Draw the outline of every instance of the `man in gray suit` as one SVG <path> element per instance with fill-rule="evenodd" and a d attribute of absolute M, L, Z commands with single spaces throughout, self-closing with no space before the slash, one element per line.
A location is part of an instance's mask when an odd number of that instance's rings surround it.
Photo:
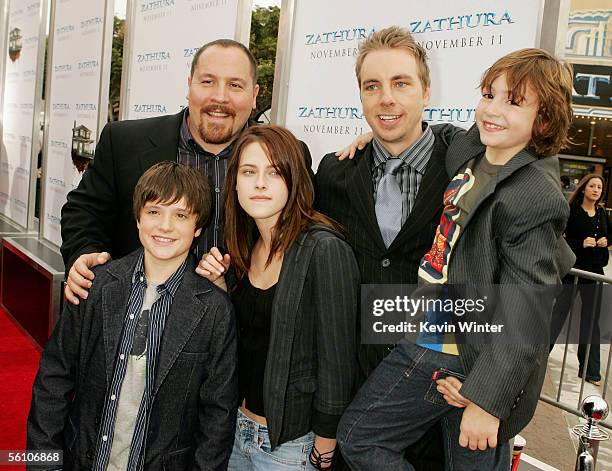
<path fill-rule="evenodd" d="M 556 285 L 574 260 L 565 260 L 561 271 L 557 258 L 558 243 L 569 215 L 569 208 L 558 186 L 558 163 L 554 155 L 569 143 L 567 135 L 572 116 L 571 103 L 572 75 L 570 69 L 542 50 L 526 49 L 509 54 L 495 63 L 486 73 L 481 82 L 482 98 L 476 110 L 476 124 L 464 136 L 456 138 L 449 147 L 446 166 L 449 175 L 454 175 L 444 194 L 444 210 L 431 248 L 421 259 L 418 284 L 429 289 L 447 284 L 521 286 L 510 299 L 502 287 L 496 304 L 484 310 L 485 320 L 495 325 L 507 325 L 514 343 L 505 338 L 489 337 L 485 343 L 470 343 L 453 334 L 459 313 L 423 312 L 424 320 L 438 327 L 446 335 L 418 337 L 415 342 L 403 341 L 390 353 L 369 378 L 345 413 L 339 427 L 337 437 L 343 456 L 353 470 L 406 470 L 415 468 L 404 460 L 403 450 L 418 440 L 433 423 L 441 419 L 448 437 L 448 468 L 460 470 L 477 469 L 504 470 L 509 468 L 508 440 L 526 426 L 535 411 L 546 368 L 549 323 L 552 299 L 530 296 L 542 285 Z M 542 338 L 528 337 L 534 330 L 542 333 Z"/>

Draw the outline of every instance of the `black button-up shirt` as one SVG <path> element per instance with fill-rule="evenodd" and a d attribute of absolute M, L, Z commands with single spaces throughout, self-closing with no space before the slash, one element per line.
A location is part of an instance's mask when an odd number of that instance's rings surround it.
<path fill-rule="evenodd" d="M 208 225 L 197 240 L 196 255 L 198 259 L 212 247 L 220 247 L 222 252 L 224 247 L 223 224 L 223 193 L 228 162 L 234 146 L 233 142 L 216 155 L 202 149 L 194 139 L 189 128 L 187 120 L 189 112 L 187 107 L 183 115 L 183 120 L 180 131 L 177 160 L 181 163 L 186 164 L 199 169 L 209 180 L 213 193 L 211 214 Z"/>

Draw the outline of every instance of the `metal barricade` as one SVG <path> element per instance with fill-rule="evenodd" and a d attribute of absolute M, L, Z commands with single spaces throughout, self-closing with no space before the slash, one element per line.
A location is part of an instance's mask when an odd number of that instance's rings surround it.
<path fill-rule="evenodd" d="M 600 442 L 604 441 L 609 439 L 609 435 L 604 431 L 599 428 L 600 422 L 606 418 L 609 412 L 609 407 L 604 399 L 596 395 L 592 395 L 585 398 L 581 407 L 583 417 L 586 419 L 586 423 L 574 426 L 572 430 L 579 438 L 579 446 L 577 452 L 575 471 L 594 471 L 596 465 Z"/>
<path fill-rule="evenodd" d="M 586 344 L 585 359 L 581 374 L 580 390 L 577 403 L 572 404 L 561 401 L 568 356 L 568 348 L 570 343 L 570 327 L 568 327 L 564 341 L 565 345 L 558 387 L 556 393 L 556 397 L 551 397 L 544 394 L 540 395 L 540 400 L 580 417 L 583 417 L 582 405 L 584 397 L 584 392 L 589 355 L 592 347 L 590 343 Z M 593 307 L 593 313 L 601 312 L 602 302 L 602 290 L 600 287 L 606 284 L 612 284 L 612 277 L 597 274 L 577 269 L 572 269 L 569 274 L 574 276 L 574 283 L 572 289 L 568 322 L 568 326 L 571 326 L 574 313 L 573 307 L 578 289 L 578 285 L 581 279 L 591 280 L 598 287 L 595 291 L 597 295 Z M 607 392 L 610 374 L 610 367 L 612 360 L 612 345 L 609 349 L 606 363 L 605 374 L 603 378 L 603 385 L 602 398 L 606 399 Z M 591 314 L 591 320 L 588 338 L 591 339 L 595 320 L 599 317 Z M 612 429 L 612 424 L 609 420 L 600 423 L 604 428 Z"/>

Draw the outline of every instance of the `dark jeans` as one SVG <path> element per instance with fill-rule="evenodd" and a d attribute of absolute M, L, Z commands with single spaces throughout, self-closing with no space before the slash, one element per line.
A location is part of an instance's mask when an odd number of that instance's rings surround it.
<path fill-rule="evenodd" d="M 444 471 L 444 452 L 442 426 L 439 422 L 427 430 L 421 439 L 406 449 L 405 455 L 405 459 L 414 465 L 414 467 L 420 471 Z M 360 367 L 360 376 L 353 395 L 354 396 L 370 375 L 388 354 L 394 349 L 395 345 L 362 344 L 360 347 L 359 359 Z M 339 459 L 336 465 L 337 471 L 350 471 L 350 469 L 341 457 L 341 453 L 338 453 Z"/>
<path fill-rule="evenodd" d="M 586 279 L 580 279 L 577 285 L 577 291 L 580 295 L 582 305 L 580 319 L 579 344 L 577 353 L 579 364 L 579 374 L 581 378 L 585 360 L 587 344 L 591 342 L 591 348 L 589 354 L 586 375 L 587 380 L 597 381 L 601 380 L 600 369 L 600 327 L 599 322 L 600 310 L 595 310 L 599 287 L 594 281 Z M 556 341 L 572 307 L 571 290 L 568 286 L 574 284 L 574 275 L 568 275 L 562 279 L 565 288 L 555 302 L 552 316 L 551 329 L 551 342 Z M 592 334 L 589 339 L 591 324 L 593 324 Z"/>
<path fill-rule="evenodd" d="M 429 350 L 404 341 L 393 350 L 370 376 L 342 417 L 337 432 L 337 440 L 345 460 L 353 471 L 414 471 L 415 467 L 404 459 L 404 451 L 408 446 L 418 441 L 434 423 L 441 421 L 444 432 L 444 442 L 447 470 L 510 470 L 509 443 L 500 443 L 497 448 L 484 451 L 474 451 L 459 446 L 459 438 L 462 410 L 448 405 L 436 388 L 436 384 L 431 378 L 433 371 L 441 367 L 461 375 L 463 371 L 459 357 Z"/>

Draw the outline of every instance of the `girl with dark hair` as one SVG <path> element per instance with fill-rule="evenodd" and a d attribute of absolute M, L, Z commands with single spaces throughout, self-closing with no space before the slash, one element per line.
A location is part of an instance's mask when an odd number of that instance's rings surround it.
<path fill-rule="evenodd" d="M 565 232 L 565 237 L 576 256 L 575 268 L 599 274 L 604 274 L 603 268 L 607 265 L 609 256 L 608 249 L 612 226 L 601 203 L 605 183 L 602 176 L 597 174 L 588 174 L 582 179 L 569 199 L 571 210 Z M 600 337 L 599 312 L 595 312 L 596 285 L 592 280 L 580 279 L 578 286 L 582 302 L 578 352 L 579 374 L 581 378 L 585 364 L 586 344 L 591 343 L 586 372 L 586 381 L 596 385 L 601 383 L 599 341 Z M 555 340 L 564 323 L 570 308 L 571 292 L 567 287 L 557 300 L 553 313 L 553 340 Z M 567 275 L 563 281 L 566 286 L 574 283 L 574 275 Z M 590 323 L 593 323 L 592 335 L 589 340 Z"/>
<path fill-rule="evenodd" d="M 352 250 L 337 231 L 337 224 L 313 209 L 314 192 L 299 142 L 288 130 L 276 126 L 254 126 L 247 129 L 237 142 L 227 170 L 225 192 L 225 239 L 229 254 L 222 255 L 216 247 L 203 259 L 197 271 L 230 293 L 236 310 L 239 328 L 239 364 L 240 402 L 234 447 L 229 465 L 229 470 L 282 470 L 330 469 L 333 463 L 336 428 L 343 411 L 351 400 L 356 370 L 356 321 L 359 290 L 359 272 Z"/>

